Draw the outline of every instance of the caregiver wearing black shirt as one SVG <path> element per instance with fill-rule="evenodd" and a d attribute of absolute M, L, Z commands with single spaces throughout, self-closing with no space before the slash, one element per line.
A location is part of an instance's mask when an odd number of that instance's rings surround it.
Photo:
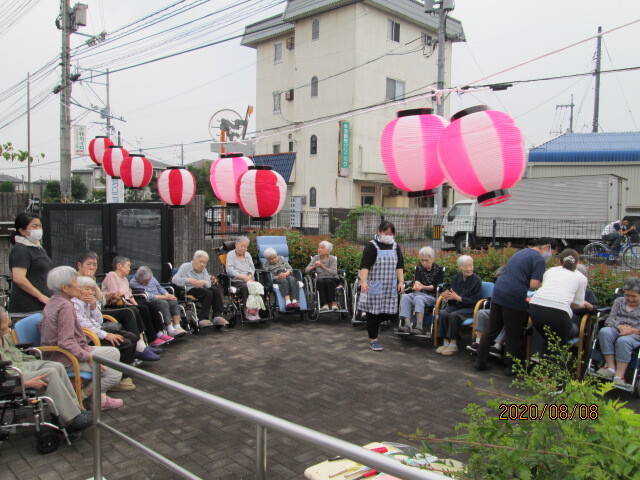
<path fill-rule="evenodd" d="M 42 311 L 52 293 L 47 287 L 47 275 L 54 266 L 53 262 L 42 247 L 40 243 L 43 231 L 41 217 L 35 213 L 23 212 L 15 218 L 15 231 L 12 235 L 11 240 L 13 247 L 10 253 L 9 262 L 12 278 L 12 288 L 8 311 L 11 317 L 15 319 L 22 318 L 36 312 Z"/>

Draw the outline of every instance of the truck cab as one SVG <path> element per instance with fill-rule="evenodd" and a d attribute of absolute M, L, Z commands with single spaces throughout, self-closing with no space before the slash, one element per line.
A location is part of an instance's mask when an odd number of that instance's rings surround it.
<path fill-rule="evenodd" d="M 463 246 L 466 242 L 467 236 L 472 236 L 475 230 L 475 220 L 477 208 L 477 200 L 466 199 L 458 201 L 453 205 L 444 219 L 442 228 L 445 242 L 454 244 L 457 248 Z"/>

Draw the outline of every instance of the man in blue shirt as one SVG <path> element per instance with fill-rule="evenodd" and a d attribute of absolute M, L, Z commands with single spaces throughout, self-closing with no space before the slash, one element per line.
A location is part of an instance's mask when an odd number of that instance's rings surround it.
<path fill-rule="evenodd" d="M 512 358 L 524 358 L 521 337 L 522 333 L 527 324 L 528 314 L 527 291 L 540 288 L 545 270 L 547 260 L 557 252 L 557 244 L 554 239 L 545 237 L 538 240 L 536 246 L 518 251 L 507 263 L 502 274 L 496 282 L 492 298 L 488 329 L 482 334 L 474 366 L 478 372 L 489 368 L 487 362 L 490 347 L 503 328 L 505 329 L 505 350 Z M 510 356 L 505 374 L 509 376 L 513 375 Z"/>

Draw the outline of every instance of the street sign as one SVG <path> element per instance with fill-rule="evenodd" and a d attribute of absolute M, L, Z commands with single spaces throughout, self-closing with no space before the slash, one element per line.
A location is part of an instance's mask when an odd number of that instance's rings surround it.
<path fill-rule="evenodd" d="M 86 127 L 82 125 L 76 125 L 74 128 L 74 139 L 75 155 L 87 155 L 86 132 Z"/>
<path fill-rule="evenodd" d="M 106 203 L 124 203 L 125 199 L 124 185 L 121 179 L 115 179 L 107 175 L 106 178 Z"/>
<path fill-rule="evenodd" d="M 338 176 L 343 177 L 349 177 L 350 161 L 350 122 L 346 121 L 339 121 L 339 128 L 340 133 L 339 142 L 339 161 Z"/>

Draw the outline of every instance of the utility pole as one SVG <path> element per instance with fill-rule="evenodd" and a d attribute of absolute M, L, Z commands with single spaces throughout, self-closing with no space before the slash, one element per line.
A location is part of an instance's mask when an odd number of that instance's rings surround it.
<path fill-rule="evenodd" d="M 184 166 L 184 151 L 183 144 L 179 145 L 181 146 L 181 166 Z"/>
<path fill-rule="evenodd" d="M 446 41 L 446 17 L 448 12 L 454 9 L 454 0 L 425 0 L 425 12 L 430 13 L 438 12 L 439 16 L 438 39 L 437 83 L 437 89 L 441 91 L 444 87 L 445 71 Z M 434 215 L 439 215 L 443 206 L 443 187 L 441 185 L 436 188 L 434 199 Z M 444 102 L 437 103 L 436 110 L 437 115 L 444 116 Z"/>
<path fill-rule="evenodd" d="M 70 51 L 71 17 L 70 4 L 69 0 L 61 0 L 60 27 L 62 34 L 60 102 L 60 183 L 61 197 L 63 200 L 71 197 L 71 160 L 70 137 L 71 126 L 70 107 L 71 92 L 70 69 Z"/>
<path fill-rule="evenodd" d="M 601 56 L 601 44 L 602 36 L 601 38 L 602 27 L 599 25 L 598 30 L 596 58 L 595 81 L 595 87 L 594 110 L 592 132 L 597 133 L 598 132 L 599 116 L 599 107 L 600 85 Z"/>
<path fill-rule="evenodd" d="M 30 153 L 31 133 L 31 128 L 30 111 L 31 107 L 30 98 L 30 74 L 28 71 L 27 78 L 27 162 L 28 174 L 27 178 L 28 182 L 28 190 L 29 198 L 31 198 L 32 189 L 31 182 L 31 157 Z"/>
<path fill-rule="evenodd" d="M 571 100 L 570 104 L 556 105 L 556 109 L 569 108 L 570 110 L 569 127 L 567 131 L 567 133 L 573 133 L 573 127 L 574 109 L 575 105 L 573 101 L 573 93 L 571 96 Z M 557 133 L 563 133 L 561 131 Z"/>
<path fill-rule="evenodd" d="M 111 136 L 111 122 L 110 101 L 110 91 L 109 74 L 109 70 L 107 67 L 106 72 L 106 136 L 110 138 Z"/>

